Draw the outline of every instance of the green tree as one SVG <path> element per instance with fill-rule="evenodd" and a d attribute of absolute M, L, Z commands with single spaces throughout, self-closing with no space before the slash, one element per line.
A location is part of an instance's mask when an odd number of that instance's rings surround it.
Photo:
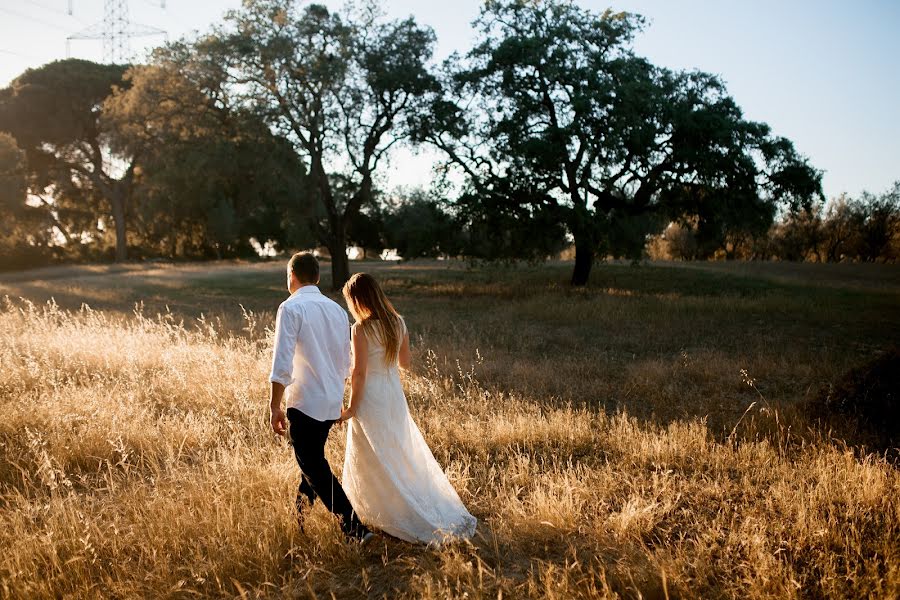
<path fill-rule="evenodd" d="M 136 201 L 137 225 L 150 251 L 171 256 L 218 257 L 252 252 L 250 238 L 286 243 L 285 221 L 297 220 L 298 198 L 310 197 L 305 188 L 306 172 L 287 140 L 274 135 L 257 115 L 232 101 L 225 87 L 225 74 L 219 66 L 209 62 L 182 43 L 157 52 L 152 65 L 132 68 L 125 76 L 130 85 L 111 96 L 104 104 L 104 122 L 119 133 L 115 141 L 121 152 L 142 155 Z M 312 213 L 309 202 L 300 215 L 308 219 Z"/>
<path fill-rule="evenodd" d="M 823 220 L 822 233 L 822 253 L 826 262 L 838 262 L 844 259 L 853 257 L 859 233 L 866 219 L 857 202 L 844 193 L 841 196 L 831 201 L 828 206 Z"/>
<path fill-rule="evenodd" d="M 0 132 L 0 206 L 3 210 L 3 214 L 15 218 L 25 205 L 27 196 L 27 191 L 25 171 L 25 154 L 18 146 L 15 139 L 8 133 Z M 1 225 L 8 224 L 9 219 L 3 219 Z"/>
<path fill-rule="evenodd" d="M 661 228 L 667 220 L 649 218 L 654 214 L 673 218 L 694 214 L 715 240 L 730 224 L 772 219 L 772 206 L 779 203 L 803 204 L 820 193 L 820 177 L 795 151 L 789 141 L 771 136 L 767 125 L 746 121 L 718 78 L 700 72 L 680 73 L 656 67 L 631 52 L 630 41 L 643 24 L 640 17 L 626 13 L 593 13 L 568 2 L 505 0 L 487 2 L 477 23 L 481 40 L 463 61 L 447 63 L 441 92 L 433 97 L 431 115 L 417 124 L 417 139 L 436 145 L 466 176 L 472 197 L 489 213 L 504 203 L 521 203 L 558 216 L 574 239 L 576 252 L 572 284 L 586 284 L 597 252 L 629 253 L 627 248 L 615 248 L 629 237 L 611 235 L 630 231 L 642 239 L 650 223 Z"/>
<path fill-rule="evenodd" d="M 308 169 L 312 187 L 323 216 L 317 226 L 318 236 L 331 252 L 333 284 L 337 289 L 350 277 L 346 251 L 349 222 L 373 199 L 373 178 L 392 146 L 409 135 L 405 123 L 418 98 L 433 87 L 433 79 L 425 67 L 432 54 L 434 36 L 431 30 L 420 26 L 412 19 L 382 23 L 371 9 L 346 19 L 317 3 L 301 7 L 293 0 L 247 0 L 242 8 L 227 15 L 227 27 L 199 41 L 197 50 L 217 57 L 228 73 L 234 94 L 247 106 L 253 107 L 279 132 L 289 138 Z M 346 199 L 335 192 L 335 174 L 352 181 L 355 193 Z"/>
<path fill-rule="evenodd" d="M 463 254 L 463 249 L 467 242 L 463 228 L 465 224 L 448 212 L 442 202 L 421 189 L 414 189 L 409 192 L 396 196 L 388 202 L 383 215 L 385 243 L 386 247 L 395 249 L 402 258 L 409 259 L 428 257 L 432 258 L 444 255 L 455 256 Z"/>
<path fill-rule="evenodd" d="M 560 221 L 555 205 L 546 201 L 547 196 L 527 187 L 523 179 L 506 178 L 497 180 L 491 185 L 474 187 L 457 198 L 454 208 L 458 225 L 465 236 L 461 254 L 477 259 L 514 261 L 518 260 L 539 261 L 559 253 L 568 245 L 565 227 Z"/>
<path fill-rule="evenodd" d="M 348 228 L 348 241 L 352 244 L 361 248 L 363 252 L 363 258 L 367 258 L 371 252 L 378 256 L 385 247 L 384 225 L 381 212 L 375 208 L 364 208 L 352 219 Z"/>
<path fill-rule="evenodd" d="M 797 261 L 809 260 L 815 262 L 821 262 L 825 259 L 821 253 L 824 236 L 822 213 L 822 205 L 817 203 L 808 210 L 788 212 L 771 229 L 768 236 L 769 242 L 769 253 L 766 257 L 774 256 L 782 260 Z"/>
<path fill-rule="evenodd" d="M 364 258 L 368 257 L 370 251 L 378 256 L 385 247 L 385 212 L 381 202 L 382 195 L 379 190 L 375 190 L 369 202 L 363 205 L 358 213 L 351 217 L 347 229 L 347 238 L 349 243 L 362 249 Z M 335 192 L 339 195 L 344 196 L 344 201 L 357 192 L 354 183 L 350 180 L 335 174 L 333 176 Z"/>
<path fill-rule="evenodd" d="M 892 261 L 897 259 L 896 244 L 900 235 L 900 181 L 894 183 L 892 188 L 879 196 L 864 192 L 859 204 L 859 210 L 864 217 L 860 230 L 857 251 L 859 260 L 867 262 Z"/>
<path fill-rule="evenodd" d="M 6 133 L 0 131 L 0 216 L 0 271 L 42 266 L 55 258 L 57 247 L 53 245 L 54 237 L 54 226 L 58 220 L 56 213 L 48 210 L 45 206 L 28 201 L 28 186 L 29 176 L 27 168 L 25 152 L 19 148 L 14 138 Z"/>
<path fill-rule="evenodd" d="M 116 85 L 123 85 L 122 76 L 126 69 L 124 65 L 103 65 L 76 59 L 53 62 L 36 69 L 27 70 L 0 93 L 0 130 L 11 133 L 26 153 L 32 193 L 39 198 L 53 198 L 45 201 L 52 207 L 49 211 L 59 214 L 89 214 L 95 223 L 98 216 L 111 217 L 115 228 L 116 261 L 127 259 L 127 235 L 137 156 L 111 152 L 116 132 L 104 128 L 101 122 L 101 106 Z"/>

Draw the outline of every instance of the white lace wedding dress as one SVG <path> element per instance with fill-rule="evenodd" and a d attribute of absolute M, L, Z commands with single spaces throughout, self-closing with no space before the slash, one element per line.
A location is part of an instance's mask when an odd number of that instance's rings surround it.
<path fill-rule="evenodd" d="M 349 420 L 342 485 L 357 514 L 364 523 L 406 541 L 438 544 L 455 538 L 469 539 L 475 533 L 476 519 L 468 512 L 426 443 L 411 416 L 402 387 L 397 364 L 385 365 L 383 345 L 369 334 L 367 373 L 362 401 L 355 416 Z"/>

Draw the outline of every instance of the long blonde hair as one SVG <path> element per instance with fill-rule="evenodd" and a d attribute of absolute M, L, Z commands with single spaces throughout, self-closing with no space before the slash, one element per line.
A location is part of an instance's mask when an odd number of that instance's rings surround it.
<path fill-rule="evenodd" d="M 401 318 L 374 278 L 366 273 L 356 273 L 342 287 L 342 292 L 351 313 L 364 332 L 376 335 L 385 348 L 385 361 L 389 365 L 397 361 L 403 333 L 403 327 Z"/>

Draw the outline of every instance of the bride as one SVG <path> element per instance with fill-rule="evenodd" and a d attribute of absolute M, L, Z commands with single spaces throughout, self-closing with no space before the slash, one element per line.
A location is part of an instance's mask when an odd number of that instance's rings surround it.
<path fill-rule="evenodd" d="M 410 414 L 399 376 L 398 366 L 408 370 L 410 363 L 409 336 L 404 322 L 373 277 L 363 272 L 352 276 L 343 288 L 343 295 L 356 322 L 352 328 L 352 368 L 350 405 L 342 412 L 341 421 L 350 420 L 343 471 L 343 487 L 357 514 L 362 521 L 400 539 L 412 542 L 440 543 L 450 538 L 468 539 L 475 533 L 476 519 L 468 512 L 427 445 Z"/>

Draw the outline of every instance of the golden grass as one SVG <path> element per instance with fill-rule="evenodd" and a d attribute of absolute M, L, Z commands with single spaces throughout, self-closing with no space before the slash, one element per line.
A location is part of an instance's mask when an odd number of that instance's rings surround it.
<path fill-rule="evenodd" d="M 474 541 L 434 550 L 384 538 L 364 549 L 346 546 L 332 517 L 318 506 L 301 535 L 290 511 L 298 473 L 288 446 L 267 432 L 266 383 L 270 344 L 265 319 L 252 314 L 244 325 L 229 321 L 183 319 L 182 315 L 63 309 L 54 305 L 9 301 L 0 312 L 0 588 L 3 597 L 346 597 L 429 598 L 898 597 L 900 589 L 900 474 L 875 455 L 864 458 L 814 435 L 751 428 L 767 415 L 753 410 L 734 437 L 726 436 L 757 393 L 740 380 L 741 367 L 768 384 L 764 395 L 777 406 L 844 364 L 837 351 L 772 346 L 772 338 L 750 336 L 736 352 L 728 339 L 713 338 L 697 315 L 733 314 L 761 314 L 764 328 L 792 306 L 767 291 L 755 298 L 695 296 L 674 289 L 672 298 L 617 282 L 576 294 L 542 283 L 516 297 L 503 277 L 460 281 L 449 273 L 433 295 L 422 281 L 399 270 L 390 289 L 416 331 L 416 371 L 405 379 L 411 408 L 429 444 L 480 524 Z M 821 318 L 844 324 L 860 343 L 870 339 L 864 320 L 849 323 L 826 307 Z M 339 470 L 343 454 L 343 431 L 337 430 L 327 447 L 330 461 Z M 501 307 L 490 308 L 500 297 L 514 303 L 517 325 Z M 893 313 L 882 312 L 881 329 L 896 327 Z M 811 301 L 801 297 L 792 301 L 799 311 Z"/>

